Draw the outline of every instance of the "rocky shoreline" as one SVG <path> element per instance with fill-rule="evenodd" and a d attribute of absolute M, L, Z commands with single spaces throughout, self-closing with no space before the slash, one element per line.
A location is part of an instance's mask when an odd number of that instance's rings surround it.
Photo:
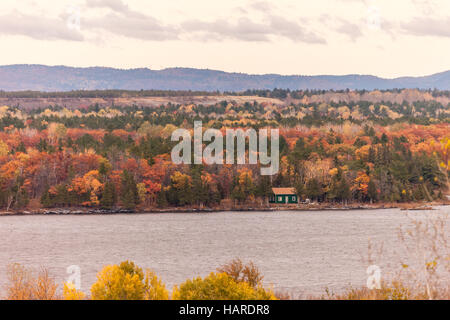
<path fill-rule="evenodd" d="M 243 207 L 245 206 L 222 208 L 224 207 L 208 208 L 163 208 L 165 209 L 149 208 L 128 209 L 120 208 L 104 209 L 96 208 L 55 208 L 30 210 L 0 211 L 0 216 L 33 215 L 102 215 L 125 214 L 142 214 L 175 213 L 201 213 L 230 212 L 234 211 L 242 212 L 265 211 L 315 211 L 334 210 L 338 211 L 359 210 L 397 209 L 406 210 L 433 210 L 433 206 L 443 206 L 450 205 L 450 202 L 419 203 L 401 203 L 397 204 L 393 203 L 375 204 L 357 204 L 333 206 L 331 205 L 290 205 L 284 206 L 256 207 Z"/>

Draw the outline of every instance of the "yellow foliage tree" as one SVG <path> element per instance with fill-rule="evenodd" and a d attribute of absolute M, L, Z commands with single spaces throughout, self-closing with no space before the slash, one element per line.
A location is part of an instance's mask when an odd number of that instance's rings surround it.
<path fill-rule="evenodd" d="M 360 171 L 357 176 L 354 180 L 354 182 L 351 188 L 352 191 L 358 193 L 362 196 L 366 196 L 368 192 L 368 186 L 370 181 L 370 177 L 364 172 Z"/>
<path fill-rule="evenodd" d="M 58 139 L 64 138 L 65 137 L 67 133 L 67 128 L 63 125 L 65 124 L 57 123 L 53 123 L 53 122 L 48 125 L 48 136 L 51 142 L 54 143 L 58 141 Z"/>
<path fill-rule="evenodd" d="M 203 279 L 199 277 L 192 280 L 188 280 L 178 287 L 176 285 L 173 290 L 173 299 L 176 300 L 275 300 L 276 298 L 271 291 L 267 291 L 261 287 L 253 288 L 246 282 L 237 282 L 231 277 L 225 273 L 212 273 Z"/>
<path fill-rule="evenodd" d="M 370 145 L 365 145 L 355 151 L 355 155 L 358 160 L 367 161 L 368 161 L 369 155 L 369 151 L 371 147 Z"/>
<path fill-rule="evenodd" d="M 139 271 L 133 270 L 123 264 L 129 262 L 124 262 L 119 265 L 109 265 L 103 268 L 97 275 L 97 282 L 94 283 L 91 288 L 91 295 L 93 300 L 144 300 L 144 286 L 142 280 L 143 279 L 142 270 Z"/>
<path fill-rule="evenodd" d="M 175 171 L 173 175 L 171 177 L 172 186 L 176 189 L 179 190 L 185 189 L 186 187 L 190 187 L 192 182 L 192 178 L 189 175 L 181 173 L 182 172 L 176 171 Z"/>
<path fill-rule="evenodd" d="M 83 205 L 98 205 L 99 203 L 98 196 L 100 192 L 101 192 L 103 188 L 103 184 L 99 180 L 99 170 L 92 170 L 87 173 L 82 177 L 80 177 L 73 179 L 71 187 L 69 191 L 73 190 L 79 194 L 89 194 L 89 201 L 83 203 Z"/>
<path fill-rule="evenodd" d="M 81 291 L 76 289 L 73 283 L 71 282 L 65 282 L 63 286 L 63 299 L 66 300 L 83 300 L 86 298 L 85 294 Z"/>
<path fill-rule="evenodd" d="M 450 189 L 450 182 L 449 178 L 450 166 L 450 137 L 444 137 L 440 142 L 440 151 L 439 149 L 440 159 L 439 168 L 444 176 L 446 180 L 447 187 L 447 191 L 449 191 Z"/>
<path fill-rule="evenodd" d="M 0 140 L 0 156 L 4 156 L 8 155 L 9 151 L 9 148 L 7 144 Z"/>
<path fill-rule="evenodd" d="M 118 265 L 109 265 L 104 267 L 97 275 L 97 282 L 92 285 L 91 290 L 91 295 L 93 300 L 164 300 L 168 299 L 168 292 L 163 284 L 152 271 L 147 270 L 145 276 L 143 270 L 130 261 L 126 261 Z"/>
<path fill-rule="evenodd" d="M 141 202 L 141 203 L 145 203 L 146 201 L 147 189 L 145 183 L 138 183 L 137 186 L 138 195 Z"/>
<path fill-rule="evenodd" d="M 144 284 L 145 284 L 145 300 L 168 300 L 169 298 L 169 294 L 163 282 L 157 278 L 156 274 L 150 270 L 147 270 L 146 273 Z"/>

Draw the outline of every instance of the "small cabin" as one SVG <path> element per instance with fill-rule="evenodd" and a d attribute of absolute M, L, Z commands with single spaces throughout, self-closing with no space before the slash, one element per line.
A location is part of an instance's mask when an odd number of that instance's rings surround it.
<path fill-rule="evenodd" d="M 298 202 L 298 197 L 295 191 L 295 188 L 272 188 L 272 193 L 269 198 L 269 203 L 278 204 L 297 204 Z"/>

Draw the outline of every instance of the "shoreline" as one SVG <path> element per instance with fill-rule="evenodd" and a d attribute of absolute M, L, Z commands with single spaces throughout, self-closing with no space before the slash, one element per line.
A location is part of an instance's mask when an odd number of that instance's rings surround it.
<path fill-rule="evenodd" d="M 180 208 L 175 207 L 159 209 L 157 208 L 144 208 L 128 209 L 118 208 L 108 209 L 77 207 L 55 208 L 47 208 L 7 211 L 0 211 L 0 216 L 18 216 L 41 215 L 104 215 L 127 214 L 152 214 L 175 213 L 206 213 L 229 212 L 252 212 L 263 211 L 268 212 L 291 211 L 341 211 L 364 210 L 399 209 L 404 211 L 411 210 L 434 210 L 433 206 L 450 206 L 450 201 L 444 201 L 440 202 L 410 203 L 391 203 L 363 204 L 359 203 L 346 205 L 330 205 L 322 204 L 273 206 L 260 207 L 258 206 L 245 206 L 204 208 L 193 207 L 189 208 L 184 207 Z"/>

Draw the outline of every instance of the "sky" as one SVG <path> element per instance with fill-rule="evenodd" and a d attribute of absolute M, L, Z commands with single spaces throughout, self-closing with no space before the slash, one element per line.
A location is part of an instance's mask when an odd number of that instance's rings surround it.
<path fill-rule="evenodd" d="M 257 74 L 275 73 L 291 75 L 354 74 L 369 74 L 389 78 L 401 76 L 420 76 L 450 70 L 450 0 L 280 0 L 274 1 L 254 0 L 67 0 L 0 0 L 0 40 L 1 46 L 0 65 L 25 64 L 64 65 L 79 67 L 102 66 L 121 68 L 141 68 L 160 69 L 172 67 L 187 67 Z"/>

